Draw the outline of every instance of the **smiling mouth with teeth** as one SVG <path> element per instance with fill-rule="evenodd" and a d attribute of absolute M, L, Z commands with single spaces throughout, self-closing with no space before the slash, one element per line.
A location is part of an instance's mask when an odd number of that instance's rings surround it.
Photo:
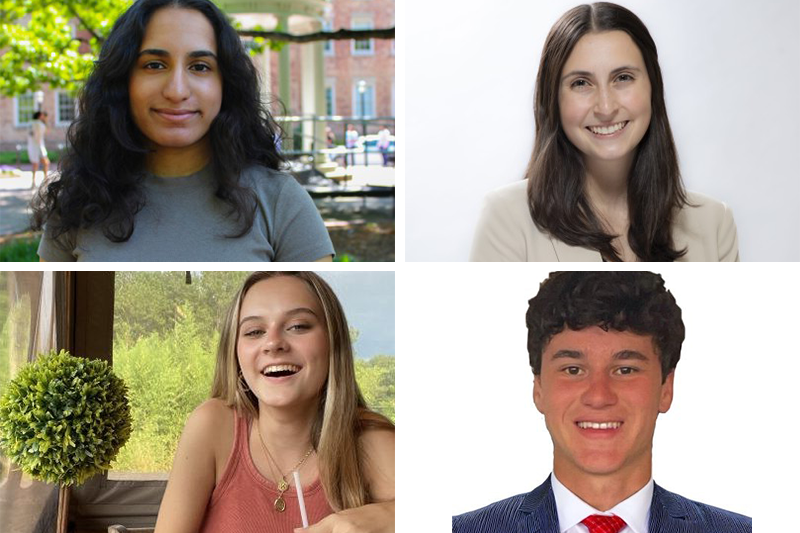
<path fill-rule="evenodd" d="M 296 374 L 300 370 L 299 366 L 287 364 L 288 365 L 271 365 L 267 367 L 261 372 L 263 376 L 270 377 L 284 377 Z"/>
<path fill-rule="evenodd" d="M 616 124 L 611 125 L 607 127 L 595 126 L 588 126 L 586 129 L 593 133 L 597 135 L 610 135 L 616 132 L 625 128 L 630 121 L 623 121 Z"/>
<path fill-rule="evenodd" d="M 602 430 L 615 429 L 619 428 L 622 424 L 622 422 L 603 422 L 599 423 L 591 422 L 577 422 L 578 427 L 582 429 L 598 429 Z"/>

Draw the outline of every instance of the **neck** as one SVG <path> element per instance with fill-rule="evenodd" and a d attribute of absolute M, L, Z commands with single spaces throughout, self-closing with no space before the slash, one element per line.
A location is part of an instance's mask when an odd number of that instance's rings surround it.
<path fill-rule="evenodd" d="M 611 229 L 619 233 L 624 231 L 627 224 L 628 214 L 628 203 L 627 194 L 628 178 L 633 160 L 633 154 L 621 160 L 609 161 L 596 161 L 586 162 L 585 192 L 590 203 L 602 221 L 609 225 Z"/>
<path fill-rule="evenodd" d="M 145 161 L 147 170 L 157 176 L 164 177 L 178 177 L 190 175 L 204 168 L 210 160 L 210 143 L 207 137 L 187 147 L 176 148 L 166 147 L 160 147 L 147 154 Z"/>
<path fill-rule="evenodd" d="M 556 459 L 554 463 L 554 473 L 558 480 L 576 496 L 599 511 L 607 511 L 637 492 L 643 488 L 651 478 L 651 457 L 647 457 L 647 465 L 639 465 L 634 468 L 623 470 L 606 475 L 588 474 L 584 471 L 578 470 L 572 465 L 567 464 Z"/>
<path fill-rule="evenodd" d="M 265 406 L 262 402 L 259 408 L 258 427 L 270 452 L 282 468 L 290 468 L 303 457 L 311 446 L 311 430 L 316 412 L 316 405 L 289 409 Z"/>

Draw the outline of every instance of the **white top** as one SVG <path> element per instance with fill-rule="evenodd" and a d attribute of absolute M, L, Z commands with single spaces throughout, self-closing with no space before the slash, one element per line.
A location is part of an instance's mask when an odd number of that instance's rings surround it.
<path fill-rule="evenodd" d="M 560 533 L 588 533 L 588 528 L 580 522 L 588 516 L 595 514 L 604 515 L 616 515 L 623 519 L 627 524 L 619 533 L 648 533 L 648 526 L 650 510 L 654 489 L 654 482 L 652 478 L 637 492 L 607 511 L 603 512 L 596 509 L 582 500 L 559 482 L 554 473 L 551 473 L 551 484 L 554 495 L 560 528 Z"/>

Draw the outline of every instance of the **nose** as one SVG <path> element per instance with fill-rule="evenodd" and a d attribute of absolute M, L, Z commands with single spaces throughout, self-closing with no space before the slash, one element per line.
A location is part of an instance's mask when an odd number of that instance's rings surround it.
<path fill-rule="evenodd" d="M 611 88 L 607 86 L 602 86 L 597 92 L 597 97 L 594 109 L 595 115 L 601 120 L 605 121 L 611 119 L 618 109 L 618 104 L 614 93 Z"/>
<path fill-rule="evenodd" d="M 287 351 L 288 345 L 281 329 L 279 328 L 271 328 L 267 333 L 264 339 L 264 343 L 261 349 L 266 353 L 274 353 Z"/>
<path fill-rule="evenodd" d="M 188 77 L 188 73 L 184 69 L 176 68 L 170 74 L 163 89 L 163 96 L 167 99 L 174 102 L 180 102 L 188 99 L 191 93 Z"/>
<path fill-rule="evenodd" d="M 586 406 L 599 409 L 614 405 L 617 401 L 617 396 L 611 384 L 610 377 L 604 374 L 597 374 L 587 379 L 587 387 L 581 397 L 582 403 Z"/>

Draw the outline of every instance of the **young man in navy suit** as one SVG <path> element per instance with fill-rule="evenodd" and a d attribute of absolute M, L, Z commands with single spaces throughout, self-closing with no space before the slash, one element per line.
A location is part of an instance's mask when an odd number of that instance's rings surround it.
<path fill-rule="evenodd" d="M 685 334 L 680 310 L 660 275 L 647 272 L 556 272 L 543 282 L 536 297 L 530 300 L 527 315 L 529 357 L 534 376 L 534 403 L 544 418 L 554 446 L 553 474 L 531 493 L 519 495 L 453 518 L 453 533 L 752 533 L 751 518 L 683 498 L 656 485 L 652 479 L 652 444 L 657 416 L 671 408 L 674 373 Z"/>

